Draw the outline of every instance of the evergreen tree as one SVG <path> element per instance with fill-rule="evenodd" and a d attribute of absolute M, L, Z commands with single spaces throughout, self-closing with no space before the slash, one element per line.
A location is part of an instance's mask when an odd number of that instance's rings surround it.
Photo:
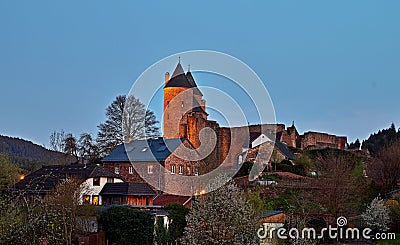
<path fill-rule="evenodd" d="M 357 138 L 355 142 L 350 143 L 348 149 L 360 149 L 361 144 L 359 139 Z"/>
<path fill-rule="evenodd" d="M 77 145 L 79 154 L 81 157 L 88 158 L 90 162 L 92 162 L 96 161 L 99 157 L 98 148 L 93 139 L 91 134 L 87 133 L 82 133 L 84 134 L 81 134 Z"/>
<path fill-rule="evenodd" d="M 400 133 L 396 132 L 395 126 L 393 122 L 390 127 L 387 129 L 380 130 L 376 133 L 370 135 L 370 136 L 367 140 L 363 141 L 362 147 L 363 149 L 367 149 L 374 155 L 378 153 L 382 148 L 386 147 L 395 141 L 399 138 L 400 138 Z"/>
<path fill-rule="evenodd" d="M 5 190 L 6 190 L 14 185 L 18 180 L 19 174 L 20 174 L 20 170 L 18 166 L 12 162 L 8 155 L 4 153 L 0 153 L 0 193 Z"/>
<path fill-rule="evenodd" d="M 77 141 L 75 137 L 70 133 L 65 136 L 65 137 L 63 145 L 64 148 L 63 149 L 64 153 L 75 156 L 76 157 L 78 156 L 78 152 Z"/>
<path fill-rule="evenodd" d="M 168 211 L 168 216 L 170 220 L 169 231 L 170 236 L 173 241 L 177 240 L 183 236 L 184 230 L 187 224 L 185 217 L 189 212 L 190 211 L 181 204 L 175 203 L 173 203 L 166 206 L 167 213 Z"/>
<path fill-rule="evenodd" d="M 154 218 L 150 213 L 143 211 L 132 209 L 128 207 L 119 206 L 115 206 L 108 209 L 101 215 L 99 223 L 100 223 L 102 230 L 106 232 L 106 236 L 110 243 L 110 244 L 129 245 L 147 245 L 154 244 Z"/>

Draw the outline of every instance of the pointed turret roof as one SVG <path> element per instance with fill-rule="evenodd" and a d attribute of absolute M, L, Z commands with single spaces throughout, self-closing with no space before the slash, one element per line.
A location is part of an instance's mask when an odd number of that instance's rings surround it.
<path fill-rule="evenodd" d="M 184 71 L 180 63 L 180 61 L 179 61 L 171 77 L 172 78 L 173 78 L 182 74 L 184 74 Z"/>
<path fill-rule="evenodd" d="M 193 89 L 194 94 L 200 95 L 203 96 L 203 95 L 199 89 L 198 90 L 197 84 L 196 84 L 194 79 L 190 71 L 189 70 L 186 74 L 186 76 L 191 87 L 195 89 Z"/>
<path fill-rule="evenodd" d="M 170 80 L 166 83 L 165 87 L 181 87 L 192 88 L 197 87 L 192 76 L 188 77 L 185 73 L 179 61 L 172 75 Z"/>

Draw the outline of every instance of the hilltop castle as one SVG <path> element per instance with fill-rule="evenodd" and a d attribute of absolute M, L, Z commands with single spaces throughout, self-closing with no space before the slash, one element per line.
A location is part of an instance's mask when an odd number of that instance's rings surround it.
<path fill-rule="evenodd" d="M 206 111 L 206 102 L 189 69 L 186 74 L 179 61 L 171 77 L 168 71 L 165 75 L 164 101 L 163 136 L 168 139 L 173 138 L 186 138 L 196 148 L 200 147 L 200 143 L 199 134 L 201 130 L 207 127 L 212 129 L 216 133 L 217 141 L 216 147 L 212 154 L 212 159 L 221 162 L 228 154 L 230 143 L 231 130 L 234 128 L 220 127 L 216 121 L 208 120 L 208 115 Z M 324 148 L 328 147 L 333 148 L 344 149 L 347 143 L 347 138 L 316 132 L 308 132 L 300 136 L 297 130 L 293 123 L 289 128 L 282 124 L 252 125 L 246 126 L 250 135 L 250 141 L 263 133 L 266 134 L 275 132 L 275 141 L 282 142 L 291 147 L 304 149 L 309 148 Z M 238 155 L 241 149 L 235 149 Z"/>
<path fill-rule="evenodd" d="M 157 139 L 137 140 L 118 147 L 103 159 L 104 166 L 116 173 L 121 175 L 126 180 L 132 182 L 139 182 L 144 181 L 132 167 L 132 161 L 140 163 L 136 167 L 143 166 L 148 176 L 156 176 L 157 166 L 161 164 L 169 174 L 194 175 L 201 174 L 215 168 L 225 161 L 234 166 L 242 161 L 254 161 L 260 146 L 264 144 L 270 144 L 279 157 L 273 160 L 294 159 L 294 155 L 289 148 L 307 149 L 312 148 L 329 148 L 345 149 L 348 138 L 316 132 L 310 132 L 300 135 L 294 124 L 288 127 L 283 124 L 250 125 L 239 127 L 222 127 L 215 121 L 208 119 L 206 102 L 190 71 L 185 72 L 179 61 L 171 76 L 168 71 L 165 75 L 163 92 L 164 96 L 163 106 L 164 110 L 163 123 L 163 136 Z M 211 150 L 199 160 L 193 160 L 174 154 L 185 149 L 197 150 L 212 146 Z M 271 159 L 261 159 L 262 164 L 268 164 Z M 208 166 L 202 170 L 201 166 Z"/>

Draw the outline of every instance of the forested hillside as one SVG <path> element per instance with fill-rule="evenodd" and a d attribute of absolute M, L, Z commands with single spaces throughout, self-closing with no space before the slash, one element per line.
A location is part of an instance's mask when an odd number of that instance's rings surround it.
<path fill-rule="evenodd" d="M 26 140 L 18 138 L 5 136 L 0 135 L 0 153 L 5 153 L 9 155 L 13 162 L 17 163 L 21 167 L 27 170 L 31 170 L 39 168 L 42 165 L 65 164 L 70 163 L 76 161 L 76 159 L 63 153 L 58 152 L 50 150 Z"/>
<path fill-rule="evenodd" d="M 397 140 L 398 139 L 400 139 L 400 131 L 396 130 L 396 128 L 393 122 L 389 128 L 380 130 L 376 133 L 371 134 L 368 139 L 364 140 L 362 143 L 362 147 L 363 149 L 367 149 L 374 155 L 378 153 L 382 148 L 391 144 Z"/>

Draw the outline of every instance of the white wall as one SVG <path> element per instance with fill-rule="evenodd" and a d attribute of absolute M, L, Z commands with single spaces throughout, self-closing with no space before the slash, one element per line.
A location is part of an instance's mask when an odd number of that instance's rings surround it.
<path fill-rule="evenodd" d="M 107 177 L 100 177 L 100 185 L 98 186 L 93 186 L 93 178 L 89 178 L 81 184 L 81 190 L 82 190 L 80 199 L 82 203 L 83 201 L 82 199 L 84 195 L 89 195 L 90 197 L 90 203 L 92 203 L 92 197 L 96 195 L 100 196 L 99 197 L 99 205 L 103 205 L 102 204 L 101 196 L 99 194 L 107 182 Z M 114 178 L 114 183 L 117 183 L 122 182 L 124 181 L 118 178 Z"/>
<path fill-rule="evenodd" d="M 265 134 L 262 134 L 252 142 L 250 143 L 252 143 L 251 147 L 253 148 L 266 142 L 268 141 L 272 142 L 271 141 Z"/>

